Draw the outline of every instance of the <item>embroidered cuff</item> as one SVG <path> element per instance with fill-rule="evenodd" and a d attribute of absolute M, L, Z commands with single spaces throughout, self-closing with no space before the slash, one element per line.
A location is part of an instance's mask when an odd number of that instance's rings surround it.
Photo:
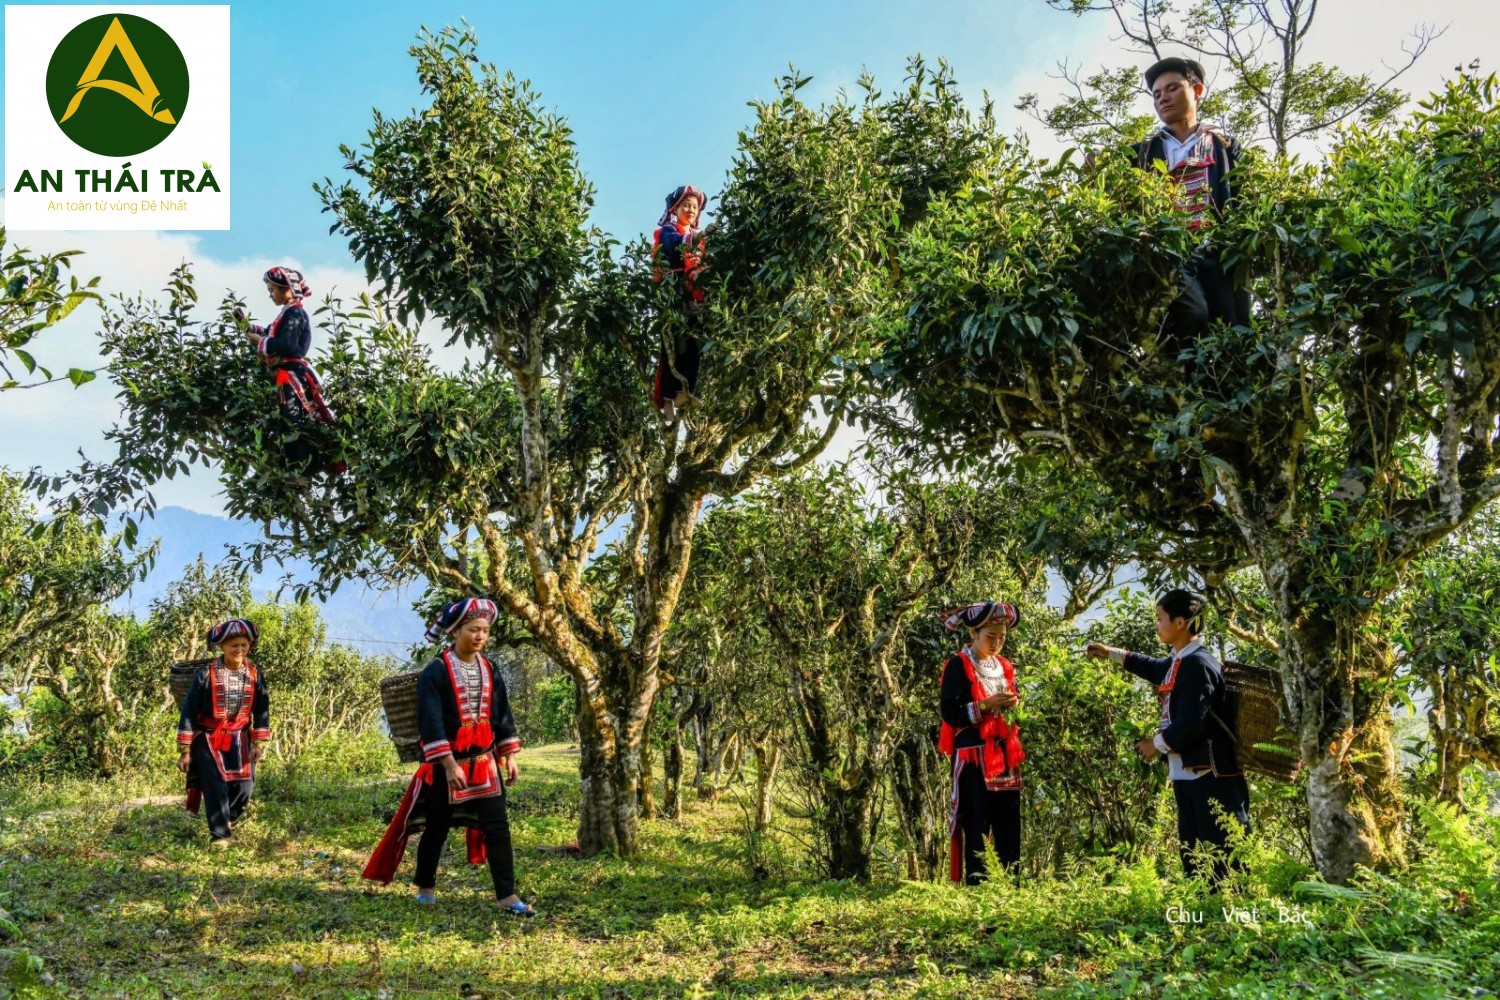
<path fill-rule="evenodd" d="M 1173 752 L 1165 740 L 1162 733 L 1158 732 L 1153 738 L 1153 744 L 1160 753 L 1164 754 L 1168 754 Z"/>
<path fill-rule="evenodd" d="M 1109 647 L 1109 656 L 1112 661 L 1118 664 L 1123 665 L 1129 654 L 1129 651 L 1112 647 Z"/>
<path fill-rule="evenodd" d="M 191 731 L 181 731 L 179 730 L 176 735 L 176 741 L 179 746 L 185 747 L 190 745 L 195 734 Z"/>
<path fill-rule="evenodd" d="M 970 702 L 966 707 L 968 716 L 971 723 L 977 723 L 981 720 L 982 712 L 979 702 Z"/>
<path fill-rule="evenodd" d="M 251 729 L 251 739 L 256 742 L 268 741 L 271 735 L 269 729 Z"/>
<path fill-rule="evenodd" d="M 432 743 L 423 745 L 424 760 L 432 761 L 446 755 L 450 755 L 452 751 L 449 741 L 445 740 L 441 740 Z"/>
<path fill-rule="evenodd" d="M 508 756 L 517 752 L 521 747 L 521 741 L 517 738 L 510 738 L 498 744 L 496 751 L 500 756 Z"/>
<path fill-rule="evenodd" d="M 267 354 L 267 345 L 270 339 L 269 337 L 263 335 L 261 339 L 256 346 L 256 351 L 261 357 L 265 357 Z"/>

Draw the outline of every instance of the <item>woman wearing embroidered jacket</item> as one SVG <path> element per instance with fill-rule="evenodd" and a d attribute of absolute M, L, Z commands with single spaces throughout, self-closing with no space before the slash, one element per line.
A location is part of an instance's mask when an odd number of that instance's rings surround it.
<path fill-rule="evenodd" d="M 1008 630 L 1019 622 L 1018 610 L 1011 604 L 987 601 L 943 613 L 945 626 L 950 632 L 966 625 L 971 641 L 947 660 L 942 676 L 940 750 L 953 758 L 950 810 L 950 879 L 976 885 L 985 875 L 983 839 L 992 837 L 997 858 L 1012 872 L 1019 868 L 1021 832 L 1020 791 L 1022 784 L 1021 763 L 1024 759 L 1018 728 L 1004 717 L 1019 704 L 1013 664 L 1000 655 Z"/>
<path fill-rule="evenodd" d="M 706 200 L 702 190 L 690 185 L 682 185 L 666 196 L 666 209 L 653 236 L 654 253 L 657 257 L 655 281 L 670 280 L 674 282 L 687 309 L 689 329 L 673 332 L 670 324 L 665 329 L 662 351 L 653 383 L 653 401 L 664 421 L 670 422 L 691 399 L 696 389 L 702 344 L 697 328 L 705 294 L 694 282 L 703 247 L 703 240 L 697 224 Z"/>
<path fill-rule="evenodd" d="M 448 606 L 427 631 L 429 642 L 447 636 L 452 644 L 422 670 L 417 684 L 418 724 L 425 762 L 418 768 L 386 833 L 363 872 L 365 878 L 389 884 L 402 859 L 409 835 L 420 830 L 415 877 L 418 903 L 435 903 L 436 871 L 450 828 L 457 824 L 468 828 L 467 846 L 470 863 L 488 861 L 497 901 L 509 913 L 529 917 L 535 911 L 515 894 L 513 856 L 503 788 L 519 778 L 515 756 L 520 747 L 501 673 L 481 653 L 499 611 L 493 601 L 470 597 Z"/>
<path fill-rule="evenodd" d="M 248 657 L 258 638 L 257 626 L 244 619 L 231 619 L 209 630 L 207 644 L 220 647 L 222 655 L 196 673 L 182 704 L 176 738 L 181 751 L 178 767 L 187 776 L 187 810 L 196 814 L 201 802 L 205 803 L 212 846 L 223 847 L 231 843 L 232 828 L 251 799 L 255 767 L 263 755 L 265 742 L 269 739 L 269 707 L 264 678 Z"/>
<path fill-rule="evenodd" d="M 312 461 L 311 427 L 315 423 L 333 421 L 333 416 L 324 400 L 319 380 L 306 359 L 311 345 L 311 323 L 302 301 L 310 295 L 310 288 L 301 273 L 294 269 L 277 266 L 265 272 L 263 279 L 273 303 L 282 309 L 268 327 L 250 323 L 245 336 L 274 372 L 280 410 L 295 429 L 295 437 L 287 443 L 286 453 L 292 472 L 303 479 L 314 468 Z M 237 319 L 245 320 L 244 310 L 235 309 Z M 333 471 L 343 471 L 337 465 Z"/>

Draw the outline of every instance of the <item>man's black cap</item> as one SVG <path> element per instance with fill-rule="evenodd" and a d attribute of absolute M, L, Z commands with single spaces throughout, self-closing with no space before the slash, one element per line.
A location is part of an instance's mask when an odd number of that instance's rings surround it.
<path fill-rule="evenodd" d="M 1202 65 L 1195 60 L 1178 57 L 1169 57 L 1160 60 L 1146 70 L 1144 76 L 1147 89 L 1152 89 L 1157 78 L 1165 72 L 1176 72 L 1191 80 L 1195 79 L 1199 82 L 1206 83 L 1206 74 Z"/>

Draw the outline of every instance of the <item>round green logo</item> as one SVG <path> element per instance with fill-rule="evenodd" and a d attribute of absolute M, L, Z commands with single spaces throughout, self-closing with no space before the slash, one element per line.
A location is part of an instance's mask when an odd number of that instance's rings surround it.
<path fill-rule="evenodd" d="M 75 144 L 98 155 L 128 157 L 155 147 L 173 131 L 186 109 L 189 87 L 187 64 L 175 41 L 158 25 L 142 17 L 121 13 L 96 16 L 77 25 L 59 42 L 50 59 L 46 81 L 47 98 L 54 121 Z"/>

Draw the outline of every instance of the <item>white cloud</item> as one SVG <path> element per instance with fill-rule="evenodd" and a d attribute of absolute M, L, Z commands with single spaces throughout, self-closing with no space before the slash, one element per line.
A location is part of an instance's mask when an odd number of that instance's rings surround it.
<path fill-rule="evenodd" d="M 197 289 L 204 307 L 215 306 L 227 289 L 245 298 L 253 315 L 268 317 L 274 314 L 259 277 L 273 263 L 301 266 L 297 260 L 218 260 L 201 251 L 201 240 L 196 234 L 173 232 L 75 232 L 7 231 L 6 243 L 40 252 L 85 251 L 73 260 L 73 272 L 81 278 L 100 276 L 99 291 L 107 298 L 117 295 L 166 298 L 162 291 L 173 268 L 186 261 L 192 264 Z M 76 390 L 66 382 L 0 393 L 0 424 L 10 431 L 0 443 L 0 464 L 19 470 L 37 466 L 56 473 L 76 465 L 79 449 L 96 460 L 113 456 L 103 436 L 121 414 L 114 385 L 103 377 Z M 85 305 L 63 322 L 41 333 L 30 347 L 39 364 L 59 375 L 72 367 L 97 370 L 106 362 L 100 351 L 101 313 L 98 305 Z M 224 512 L 213 470 L 197 469 L 189 477 L 162 482 L 156 491 L 157 501 L 215 515 Z M 366 288 L 363 274 L 352 269 L 319 268 L 308 275 L 316 296 L 335 288 L 350 295 Z M 254 362 L 247 350 L 246 363 Z"/>
<path fill-rule="evenodd" d="M 1500 38 L 1500 4 L 1489 0 L 1433 0 L 1418 7 L 1399 1 L 1322 3 L 1309 45 L 1309 55 L 1350 70 L 1377 73 L 1383 64 L 1401 61 L 1401 44 L 1420 21 L 1448 29 L 1400 86 L 1419 97 L 1436 88 L 1457 66 L 1479 57 L 1494 69 L 1495 39 Z M 10 232 L 8 241 L 38 250 L 82 249 L 74 269 L 82 276 L 101 275 L 104 294 L 158 295 L 174 265 L 192 261 L 202 301 L 213 304 L 227 288 L 244 296 L 257 313 L 270 314 L 258 277 L 269 264 L 298 262 L 243 258 L 223 260 L 204 254 L 200 238 L 192 233 L 138 232 Z M 21 470 L 37 465 L 58 472 L 74 464 L 80 448 L 92 457 L 107 458 L 103 434 L 120 413 L 113 385 L 102 379 L 76 390 L 64 382 L 33 390 L 0 392 L 0 423 L 7 431 L 0 445 L 0 463 Z M 1003 128 L 1028 127 L 1038 154 L 1055 155 L 1060 145 L 1012 107 L 1019 94 L 1036 90 L 1046 103 L 1063 92 L 1055 77 L 1054 54 L 1039 44 L 1024 48 L 1012 71 L 979 78 L 961 75 L 960 82 L 977 105 L 981 90 L 990 91 Z M 100 367 L 98 307 L 84 307 L 58 327 L 44 332 L 33 345 L 39 362 L 55 371 Z M 1111 24 L 1103 14 L 1082 18 L 1064 55 L 1086 71 L 1132 58 L 1111 37 Z M 161 501 L 208 513 L 223 512 L 212 470 L 199 470 L 187 478 L 162 483 L 157 495 Z M 318 298 L 333 287 L 350 297 L 366 287 L 362 272 L 351 266 L 312 268 L 309 277 Z M 840 84 L 850 88 L 858 74 L 847 67 L 821 74 L 809 97 L 829 98 Z M 435 327 L 423 332 L 445 365 L 455 364 L 465 355 L 461 347 L 442 349 L 446 337 Z M 858 433 L 848 427 L 840 432 L 828 454 L 842 458 L 858 445 Z"/>
<path fill-rule="evenodd" d="M 275 308 L 268 300 L 260 277 L 268 267 L 278 263 L 305 271 L 316 301 L 335 292 L 347 302 L 369 289 L 362 270 L 351 265 L 307 267 L 297 258 L 221 260 L 204 253 L 199 236 L 183 232 L 6 231 L 6 243 L 40 252 L 85 251 L 73 260 L 72 271 L 82 279 L 100 276 L 99 292 L 108 300 L 118 295 L 166 299 L 164 289 L 172 270 L 184 261 L 190 263 L 204 316 L 231 290 L 246 301 L 249 314 L 263 322 L 274 315 Z M 103 373 L 99 379 L 76 389 L 66 382 L 0 393 L 0 425 L 9 431 L 0 442 L 0 465 L 21 471 L 36 466 L 55 474 L 77 466 L 80 449 L 92 459 L 108 459 L 115 453 L 103 436 L 121 414 L 115 386 Z M 88 303 L 60 324 L 42 332 L 28 348 L 40 365 L 59 375 L 71 368 L 100 369 L 106 363 L 101 351 L 101 308 Z M 216 470 L 196 467 L 189 476 L 162 482 L 153 490 L 159 503 L 211 514 L 223 515 Z M 456 368 L 469 353 L 461 344 L 445 348 L 447 334 L 437 322 L 427 322 L 420 331 L 441 367 Z M 247 348 L 246 364 L 256 363 Z M 0 197 L 0 220 L 4 212 L 4 200 Z"/>
<path fill-rule="evenodd" d="M 1365 73 L 1379 81 L 1408 60 L 1402 48 L 1410 45 L 1413 32 L 1423 25 L 1445 31 L 1396 85 L 1417 100 L 1440 88 L 1459 66 L 1480 58 L 1485 73 L 1497 69 L 1496 39 L 1500 39 L 1500 4 L 1492 0 L 1429 0 L 1421 5 L 1395 0 L 1344 0 L 1319 4 L 1305 52 L 1306 60 L 1326 62 L 1349 72 Z M 1023 93 L 1036 92 L 1045 107 L 1063 96 L 1066 88 L 1057 77 L 1057 65 L 1051 62 L 1038 71 L 1028 59 L 1027 69 L 1010 76 L 977 81 L 995 97 L 997 118 L 1007 132 L 1021 127 L 1030 137 L 1036 154 L 1055 157 L 1063 145 L 1036 121 L 1014 110 L 1014 102 Z M 1146 62 L 1118 39 L 1118 27 L 1109 15 L 1098 13 L 1077 19 L 1079 29 L 1073 47 L 1061 55 L 1085 77 L 1099 68 Z M 1143 92 L 1136 103 L 1139 113 L 1150 114 L 1149 102 Z M 1208 66 L 1211 79 L 1216 68 Z"/>

